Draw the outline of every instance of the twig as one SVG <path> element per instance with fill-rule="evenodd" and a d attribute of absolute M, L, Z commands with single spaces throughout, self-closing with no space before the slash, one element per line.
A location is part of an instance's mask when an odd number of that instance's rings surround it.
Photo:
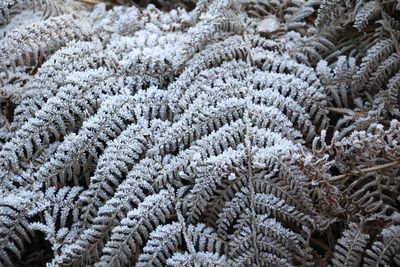
<path fill-rule="evenodd" d="M 343 114 L 348 115 L 352 115 L 355 113 L 352 110 L 343 108 L 328 107 L 327 110 L 331 112 Z"/>
<path fill-rule="evenodd" d="M 366 114 L 367 113 L 363 112 L 356 112 L 350 109 L 344 108 L 338 108 L 332 107 L 328 107 L 327 110 L 331 112 L 343 114 L 353 116 L 351 115 L 362 116 Z"/>
<path fill-rule="evenodd" d="M 101 3 L 103 3 L 107 6 L 105 7 L 110 7 L 114 5 L 114 3 L 106 1 L 96 0 L 76 0 L 77 2 L 81 2 L 85 4 L 94 5 Z"/>
<path fill-rule="evenodd" d="M 76 0 L 77 2 L 81 2 L 83 3 L 95 5 L 99 3 L 101 3 L 101 1 L 99 0 Z"/>
<path fill-rule="evenodd" d="M 345 108 L 341 108 L 329 107 L 326 109 L 330 112 L 332 112 L 347 115 L 355 117 L 355 118 L 364 117 L 367 115 L 367 112 L 356 112 L 350 109 Z M 390 121 L 384 119 L 380 121 L 381 123 L 390 124 Z"/>
<path fill-rule="evenodd" d="M 400 160 L 398 160 L 392 162 L 367 168 L 363 169 L 356 173 L 348 173 L 336 176 L 331 177 L 331 181 L 334 182 L 336 182 L 346 178 L 355 174 L 364 173 L 380 170 L 387 168 L 393 167 L 397 165 L 400 165 Z"/>

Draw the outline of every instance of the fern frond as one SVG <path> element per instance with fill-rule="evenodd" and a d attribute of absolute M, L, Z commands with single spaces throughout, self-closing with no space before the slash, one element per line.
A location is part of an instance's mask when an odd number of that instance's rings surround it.
<path fill-rule="evenodd" d="M 388 98 L 389 102 L 388 104 L 390 111 L 391 112 L 396 115 L 399 115 L 399 112 L 397 108 L 400 104 L 400 74 L 399 72 L 389 80 L 387 85 L 388 91 Z"/>
<path fill-rule="evenodd" d="M 123 178 L 131 169 L 134 163 L 139 160 L 146 148 L 147 141 L 145 137 L 148 131 L 147 126 L 143 123 L 136 124 L 132 124 L 125 130 L 105 148 L 104 152 L 100 157 L 94 174 L 90 179 L 89 188 L 80 197 L 78 203 L 82 206 L 81 219 L 83 227 L 97 214 L 97 209 L 109 199 L 111 198 L 119 184 L 122 182 Z"/>
<path fill-rule="evenodd" d="M 29 225 L 28 219 L 43 210 L 45 203 L 35 203 L 36 201 L 40 202 L 42 200 L 41 195 L 26 191 L 24 191 L 16 197 L 14 194 L 2 195 L 0 201 L 0 234 L 1 232 L 0 241 L 0 264 L 12 266 L 12 257 L 20 258 L 25 245 L 30 242 L 33 235 L 33 233 Z"/>
<path fill-rule="evenodd" d="M 377 75 L 389 75 L 396 70 L 392 67 L 392 69 L 387 69 L 387 64 L 391 62 L 395 65 L 395 61 L 397 57 L 395 51 L 395 46 L 392 39 L 384 39 L 373 46 L 368 50 L 366 55 L 363 59 L 359 69 L 354 78 L 352 85 L 352 96 L 354 100 L 358 94 L 358 92 L 362 90 L 367 84 L 371 84 L 367 87 L 371 90 L 377 91 L 381 89 L 370 82 L 370 76 L 374 77 L 378 78 L 377 81 L 381 81 L 381 78 Z M 384 64 L 382 63 L 388 60 L 390 61 Z M 380 68 L 379 72 L 376 68 Z M 373 76 L 373 72 L 375 75 Z"/>
<path fill-rule="evenodd" d="M 9 70 L 16 71 L 17 66 L 36 66 L 52 53 L 57 50 L 71 40 L 79 37 L 81 33 L 76 21 L 73 16 L 68 14 L 48 19 L 50 20 L 43 21 L 28 27 L 16 30 L 0 40 L 0 47 L 1 55 L 0 59 L 2 63 L 1 67 Z M 1 75 L 1 84 L 4 85 L 4 80 L 3 75 L 8 76 L 10 71 L 6 71 L 6 73 Z"/>
<path fill-rule="evenodd" d="M 195 253 L 186 253 L 182 254 L 180 253 L 176 253 L 169 258 L 167 262 L 166 266 L 174 267 L 183 266 L 192 266 L 217 267 L 228 266 L 233 264 L 226 256 L 220 255 L 216 253 L 206 252 L 197 252 Z"/>
<path fill-rule="evenodd" d="M 120 226 L 113 229 L 110 239 L 103 249 L 103 254 L 96 266 L 106 266 L 123 265 L 127 263 L 132 256 L 136 254 L 137 246 L 135 244 L 142 245 L 147 238 L 149 234 L 155 227 L 161 223 L 165 223 L 166 219 L 171 216 L 174 211 L 173 203 L 174 199 L 173 193 L 162 189 L 158 194 L 147 197 L 138 206 L 138 208 L 128 213 L 126 218 L 121 221 Z"/>
<path fill-rule="evenodd" d="M 394 75 L 399 71 L 400 67 L 400 55 L 397 53 L 393 53 L 378 66 L 376 70 L 371 76 L 369 81 L 367 85 L 367 90 L 374 92 L 379 90 L 385 82 L 386 82 Z"/>
<path fill-rule="evenodd" d="M 370 1 L 366 3 L 358 10 L 357 11 L 354 16 L 354 27 L 358 29 L 360 31 L 364 30 L 368 23 L 379 15 L 381 10 L 380 5 L 378 1 Z"/>
<path fill-rule="evenodd" d="M 80 176 L 80 173 L 85 173 L 80 170 L 90 168 L 91 162 L 96 162 L 98 158 L 98 153 L 103 150 L 106 143 L 119 135 L 126 126 L 125 125 L 135 121 L 135 117 L 134 110 L 131 109 L 133 102 L 131 97 L 121 96 L 114 96 L 109 100 L 103 102 L 97 114 L 83 123 L 80 132 L 76 135 L 72 135 L 66 136 L 64 140 L 60 145 L 52 158 L 42 166 L 34 176 L 38 176 L 37 180 L 45 181 L 45 184 L 55 184 L 58 182 L 64 184 L 69 180 Z M 77 184 L 81 182 L 75 179 L 73 183 Z M 101 134 L 97 131 L 101 129 L 104 132 Z M 68 148 L 75 148 L 73 151 Z"/>
<path fill-rule="evenodd" d="M 132 177 L 119 186 L 120 190 L 116 193 L 114 197 L 106 202 L 99 210 L 97 216 L 93 219 L 93 223 L 82 232 L 79 237 L 71 244 L 63 248 L 61 254 L 53 260 L 53 264 L 61 264 L 70 265 L 81 262 L 87 262 L 91 256 L 97 260 L 99 257 L 97 250 L 98 248 L 103 246 L 105 239 L 110 234 L 111 228 L 120 222 L 125 216 L 128 210 L 133 207 L 137 207 L 145 198 L 145 192 L 149 192 L 151 189 L 150 185 L 143 180 L 133 177 Z M 163 196 L 169 192 L 163 191 L 164 192 L 159 194 Z M 149 199 L 157 199 L 157 194 Z M 95 253 L 95 255 L 90 255 L 90 253 Z M 129 222 L 128 218 L 124 221 Z M 147 214 L 150 216 L 153 214 Z"/>
<path fill-rule="evenodd" d="M 99 40 L 90 42 L 74 41 L 69 42 L 67 46 L 58 50 L 44 63 L 35 76 L 30 79 L 24 87 L 24 90 L 20 97 L 21 99 L 18 106 L 14 109 L 14 118 L 12 124 L 14 130 L 18 129 L 42 107 L 50 97 L 56 95 L 61 86 L 65 85 L 65 76 L 80 69 L 96 69 L 100 67 L 102 62 L 106 56 L 103 51 L 103 47 Z M 73 60 L 73 64 L 68 63 Z"/>
<path fill-rule="evenodd" d="M 33 10 L 34 12 L 43 11 L 43 18 L 46 19 L 50 18 L 52 16 L 57 16 L 61 15 L 67 11 L 67 7 L 64 2 L 64 0 L 16 0 L 18 1 L 3 0 L 0 6 L 0 25 L 2 25 L 10 23 L 12 17 L 24 10 Z"/>
<path fill-rule="evenodd" d="M 76 236 L 77 232 L 74 227 L 68 228 L 71 221 L 75 223 L 79 220 L 79 207 L 77 204 L 77 200 L 83 189 L 82 187 L 64 187 L 58 190 L 57 188 L 51 187 L 46 190 L 44 197 L 48 203 L 43 212 L 44 214 L 40 220 L 36 220 L 32 223 L 29 224 L 29 229 L 42 232 L 45 236 L 45 239 L 51 244 L 51 248 L 54 255 L 58 255 L 63 244 L 72 242 Z"/>
<path fill-rule="evenodd" d="M 382 230 L 381 234 L 382 241 L 376 241 L 373 243 L 371 248 L 366 251 L 366 255 L 363 260 L 364 260 L 364 266 L 371 266 L 388 265 L 395 264 L 399 263 L 400 239 L 400 226 L 396 225 L 392 225 L 387 227 Z"/>
<path fill-rule="evenodd" d="M 368 235 L 363 233 L 361 227 L 355 223 L 350 223 L 345 231 L 344 230 L 342 237 L 338 241 L 335 247 L 334 259 L 332 259 L 332 263 L 337 266 L 350 266 L 359 265 L 362 259 L 362 255 L 367 245 L 369 239 Z"/>
<path fill-rule="evenodd" d="M 165 266 L 167 259 L 171 257 L 173 253 L 174 253 L 178 250 L 178 246 L 182 245 L 182 224 L 175 222 L 165 225 L 161 225 L 157 227 L 154 231 L 150 233 L 149 239 L 145 246 L 144 245 L 143 251 L 138 258 L 138 263 L 137 261 L 136 266 Z"/>
<path fill-rule="evenodd" d="M 187 233 L 189 238 L 195 247 L 196 251 L 216 253 L 223 255 L 227 253 L 228 249 L 228 244 L 220 237 L 219 237 L 214 229 L 203 224 L 197 224 L 196 226 L 190 225 L 187 229 Z"/>
<path fill-rule="evenodd" d="M 256 210 L 262 213 L 270 214 L 279 219 L 297 224 L 299 227 L 300 225 L 307 235 L 315 229 L 315 221 L 308 215 L 301 212 L 297 210 L 293 207 L 287 204 L 281 199 L 274 197 L 276 196 L 265 194 L 257 194 L 254 196 L 255 206 Z"/>
<path fill-rule="evenodd" d="M 61 228 L 66 227 L 68 223 L 66 222 L 71 219 L 73 222 L 77 222 L 79 213 L 77 205 L 77 200 L 82 192 L 83 188 L 81 187 L 64 187 L 58 190 L 55 187 L 51 187 L 46 190 L 45 195 L 46 200 L 50 202 L 48 207 L 46 209 L 53 218 L 53 220 L 58 222 L 58 227 Z"/>

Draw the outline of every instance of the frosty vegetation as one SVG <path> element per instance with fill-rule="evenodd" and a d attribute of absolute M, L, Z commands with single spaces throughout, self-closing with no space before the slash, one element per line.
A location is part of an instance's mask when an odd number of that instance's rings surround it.
<path fill-rule="evenodd" d="M 400 2 L 395 0 L 255 0 L 146 1 L 116 0 L 99 3 L 95 0 L 0 0 L 0 266 L 345 266 L 400 266 L 400 24 Z"/>

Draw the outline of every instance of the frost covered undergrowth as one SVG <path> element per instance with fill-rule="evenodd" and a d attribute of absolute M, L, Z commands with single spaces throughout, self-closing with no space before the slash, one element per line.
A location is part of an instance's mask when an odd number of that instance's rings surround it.
<path fill-rule="evenodd" d="M 398 1 L 254 0 L 146 1 L 113 0 L 95 5 L 96 1 L 47 0 L 0 0 L 0 266 L 341 266 L 400 266 L 400 122 L 400 48 L 400 5 Z"/>

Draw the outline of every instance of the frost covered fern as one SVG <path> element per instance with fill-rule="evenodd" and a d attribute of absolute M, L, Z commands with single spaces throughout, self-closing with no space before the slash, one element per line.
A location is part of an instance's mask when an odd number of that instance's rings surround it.
<path fill-rule="evenodd" d="M 399 4 L 395 1 L 248 1 L 242 0 L 162 1 L 119 1 L 25 0 L 0 2 L 0 266 L 382 266 L 400 266 L 400 109 Z"/>

